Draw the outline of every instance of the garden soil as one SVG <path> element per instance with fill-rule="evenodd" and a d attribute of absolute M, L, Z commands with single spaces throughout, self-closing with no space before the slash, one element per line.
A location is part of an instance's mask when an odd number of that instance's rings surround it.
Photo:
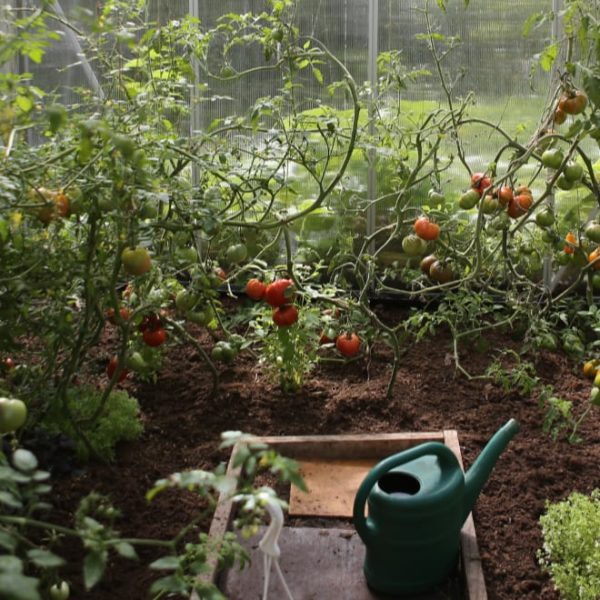
<path fill-rule="evenodd" d="M 555 441 L 543 429 L 547 411 L 539 406 L 539 388 L 528 394 L 481 377 L 470 379 L 455 369 L 450 337 L 442 333 L 409 348 L 403 358 L 391 399 L 385 398 L 390 372 L 390 353 L 383 347 L 373 347 L 371 354 L 348 364 L 323 362 L 309 375 L 301 392 L 284 395 L 248 350 L 241 353 L 232 366 L 220 365 L 221 386 L 217 395 L 211 398 L 211 376 L 193 347 L 172 346 L 155 383 L 140 382 L 130 376 L 122 386 L 139 399 L 145 430 L 139 441 L 119 446 L 117 460 L 110 466 L 91 464 L 74 474 L 55 480 L 54 513 L 62 523 L 71 522 L 78 500 L 91 489 L 109 495 L 122 514 L 114 526 L 128 537 L 169 539 L 204 509 L 202 503 L 191 492 L 164 492 L 148 503 L 144 494 L 159 478 L 188 469 L 210 469 L 228 458 L 227 452 L 219 449 L 221 431 L 238 430 L 258 435 L 283 435 L 416 432 L 457 429 L 466 468 L 473 462 L 493 433 L 512 416 L 520 422 L 521 429 L 497 463 L 473 510 L 489 600 L 559 600 L 548 576 L 539 567 L 536 554 L 543 542 L 538 520 L 548 501 L 562 500 L 574 490 L 587 493 L 600 485 L 600 409 L 594 409 L 579 427 L 580 443 L 569 443 L 562 432 Z M 63 573 L 72 584 L 74 598 L 101 600 L 140 600 L 148 597 L 148 588 L 156 574 L 143 567 L 161 554 L 147 548 L 140 552 L 140 563 L 112 557 L 106 577 L 92 592 L 84 593 L 80 577 L 82 550 L 74 543 L 63 542 L 63 553 L 74 560 Z M 574 416 L 580 416 L 587 406 L 591 383 L 582 376 L 580 365 L 562 355 L 542 351 L 526 358 L 535 364 L 540 383 L 554 386 L 556 395 L 572 401 Z M 502 348 L 519 349 L 519 343 L 507 333 L 464 344 L 460 351 L 461 364 L 473 377 L 482 374 Z M 114 333 L 108 332 L 95 360 L 98 374 L 102 372 L 115 344 Z M 208 350 L 214 343 L 205 331 L 192 329 L 199 342 Z M 198 530 L 206 531 L 211 519 L 209 514 L 200 520 Z M 516 363 L 506 354 L 505 367 L 510 370 Z M 335 351 L 325 349 L 322 355 L 333 357 Z"/>

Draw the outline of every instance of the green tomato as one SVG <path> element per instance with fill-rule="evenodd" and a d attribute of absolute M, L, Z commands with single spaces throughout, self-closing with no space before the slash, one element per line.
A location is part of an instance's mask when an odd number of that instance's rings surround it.
<path fill-rule="evenodd" d="M 17 430 L 24 425 L 27 418 L 27 408 L 24 402 L 20 400 L 12 398 L 0 397 L 0 434 L 3 434 Z"/>
<path fill-rule="evenodd" d="M 428 193 L 428 199 L 429 199 L 431 203 L 444 204 L 445 202 L 445 197 L 441 192 L 434 189 L 430 189 Z"/>
<path fill-rule="evenodd" d="M 559 149 L 555 148 L 551 148 L 543 152 L 541 159 L 543 165 L 548 168 L 554 169 L 558 169 L 564 159 L 564 155 Z"/>
<path fill-rule="evenodd" d="M 600 272 L 595 272 L 592 276 L 591 280 L 592 288 L 595 290 L 599 290 L 600 292 Z"/>
<path fill-rule="evenodd" d="M 141 275 L 149 271 L 151 267 L 151 259 L 147 250 L 142 247 L 136 247 L 134 248 L 126 248 L 122 251 L 121 260 L 125 270 L 128 274 L 136 276 Z"/>
<path fill-rule="evenodd" d="M 536 222 L 538 226 L 543 227 L 548 227 L 555 223 L 555 217 L 553 212 L 550 208 L 545 208 L 536 214 Z"/>
<path fill-rule="evenodd" d="M 414 257 L 423 255 L 427 249 L 427 242 L 416 235 L 412 234 L 408 234 L 402 241 L 402 248 L 405 253 L 409 256 Z"/>
<path fill-rule="evenodd" d="M 549 244 L 553 244 L 557 242 L 557 241 L 561 241 L 561 238 L 553 231 L 549 229 L 545 229 L 542 233 L 541 238 L 543 242 Z"/>
<path fill-rule="evenodd" d="M 481 205 L 481 209 L 484 214 L 492 214 L 496 212 L 500 207 L 499 200 L 488 194 L 482 201 Z"/>
<path fill-rule="evenodd" d="M 573 161 L 569 161 L 566 165 L 563 172 L 564 177 L 568 180 L 572 182 L 577 182 L 582 178 L 583 174 L 583 168 L 580 164 Z"/>
<path fill-rule="evenodd" d="M 507 230 L 510 225 L 510 219 L 506 212 L 502 212 L 496 217 L 492 223 L 492 226 L 495 230 L 500 231 Z"/>
<path fill-rule="evenodd" d="M 201 326 L 206 326 L 213 320 L 214 316 L 213 312 L 209 307 L 201 311 L 191 311 L 186 313 L 186 318 L 191 322 Z"/>
<path fill-rule="evenodd" d="M 148 367 L 148 365 L 142 356 L 139 352 L 134 352 L 126 358 L 126 364 L 127 368 L 133 371 L 138 372 L 144 372 Z"/>
<path fill-rule="evenodd" d="M 480 199 L 479 193 L 474 189 L 470 189 L 462 194 L 459 199 L 458 203 L 460 208 L 464 210 L 468 210 L 474 208 L 478 203 Z"/>
<path fill-rule="evenodd" d="M 178 292 L 176 296 L 175 303 L 177 310 L 183 312 L 191 311 L 198 302 L 198 298 L 197 295 L 185 289 Z"/>
<path fill-rule="evenodd" d="M 591 241 L 596 243 L 600 243 L 600 223 L 597 221 L 591 221 L 585 228 L 584 232 L 586 237 Z"/>
<path fill-rule="evenodd" d="M 569 180 L 563 175 L 562 175 L 556 180 L 556 185 L 559 189 L 564 190 L 571 190 L 574 186 L 574 182 Z"/>
<path fill-rule="evenodd" d="M 70 596 L 70 589 L 68 583 L 65 581 L 61 581 L 60 584 L 55 584 L 50 588 L 49 593 L 51 600 L 67 600 Z"/>
<path fill-rule="evenodd" d="M 229 247 L 226 252 L 225 257 L 228 264 L 234 264 L 242 262 L 246 259 L 248 255 L 248 251 L 246 245 L 239 243 L 241 244 L 235 244 Z"/>
<path fill-rule="evenodd" d="M 236 356 L 238 352 L 228 342 L 220 341 L 213 348 L 211 352 L 211 357 L 216 361 L 220 361 L 228 364 L 232 363 Z"/>
<path fill-rule="evenodd" d="M 142 203 L 139 211 L 139 215 L 141 219 L 153 219 L 157 218 L 158 214 L 158 208 L 155 202 L 147 200 Z"/>

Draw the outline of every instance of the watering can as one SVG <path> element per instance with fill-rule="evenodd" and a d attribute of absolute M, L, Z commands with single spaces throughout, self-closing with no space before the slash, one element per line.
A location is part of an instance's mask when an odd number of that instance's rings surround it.
<path fill-rule="evenodd" d="M 354 502 L 353 519 L 357 531 L 366 547 L 364 570 L 368 585 L 375 591 L 396 596 L 412 595 L 429 591 L 441 584 L 451 575 L 457 564 L 461 529 L 497 460 L 519 428 L 518 422 L 511 418 L 491 439 L 466 474 L 462 471 L 457 458 L 449 447 L 439 442 L 427 442 L 384 459 L 369 472 L 359 488 Z M 365 504 L 368 499 L 368 517 L 365 517 Z"/>

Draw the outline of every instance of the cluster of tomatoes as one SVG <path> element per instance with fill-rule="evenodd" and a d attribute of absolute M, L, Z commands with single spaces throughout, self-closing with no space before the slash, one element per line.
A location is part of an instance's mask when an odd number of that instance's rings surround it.
<path fill-rule="evenodd" d="M 153 313 L 143 317 L 138 329 L 142 335 L 142 339 L 145 344 L 150 347 L 155 348 L 164 344 L 168 338 L 168 334 L 162 323 L 160 315 Z M 134 352 L 127 357 L 127 365 L 122 367 L 118 374 L 117 384 L 123 382 L 129 373 L 127 366 L 134 370 L 142 370 L 147 366 L 142 356 L 138 352 Z M 106 372 L 109 379 L 116 373 L 119 367 L 118 357 L 115 355 L 110 360 L 107 366 Z M 117 319 L 114 309 L 111 308 L 106 311 L 106 318 L 112 324 L 117 324 Z M 129 321 L 130 315 L 129 310 L 125 307 L 121 307 L 119 311 L 120 318 L 125 321 Z"/>
<path fill-rule="evenodd" d="M 533 203 L 533 196 L 531 190 L 523 184 L 514 189 L 509 186 L 502 186 L 493 191 L 491 178 L 483 173 L 472 173 L 470 189 L 462 194 L 459 199 L 459 205 L 461 209 L 468 210 L 473 208 L 481 202 L 481 209 L 484 214 L 492 214 L 502 209 L 506 209 L 507 214 L 514 219 L 521 217 L 527 214 Z"/>
<path fill-rule="evenodd" d="M 587 259 L 587 263 L 591 264 L 594 271 L 600 271 L 600 223 L 594 219 L 588 223 L 583 232 L 586 239 L 579 240 L 573 232 L 568 232 L 565 237 L 565 244 L 563 248 L 565 255 L 571 255 L 575 260 L 577 254 L 583 259 Z M 594 288 L 600 288 L 600 274 L 594 272 L 593 277 L 593 284 Z M 598 245 L 590 252 L 590 246 L 588 241 Z M 584 263 L 579 266 L 583 266 Z"/>
<path fill-rule="evenodd" d="M 564 123 L 568 115 L 576 115 L 582 113 L 588 105 L 588 98 L 584 91 L 572 89 L 570 90 L 565 90 L 559 98 L 554 111 L 554 123 L 558 125 Z"/>
<path fill-rule="evenodd" d="M 417 218 L 413 224 L 414 234 L 410 234 L 405 237 L 402 242 L 402 247 L 404 251 L 408 256 L 413 257 L 423 256 L 428 247 L 428 243 L 436 241 L 439 238 L 441 231 L 440 225 L 432 221 L 427 216 L 423 215 Z M 430 254 L 421 260 L 420 265 L 422 272 L 428 276 L 431 280 L 441 284 L 451 282 L 454 278 L 454 272 L 450 262 L 439 259 L 436 255 Z"/>
<path fill-rule="evenodd" d="M 298 321 L 298 308 L 292 303 L 296 295 L 296 291 L 292 280 L 283 278 L 267 284 L 256 278 L 248 280 L 244 291 L 248 297 L 255 301 L 263 300 L 273 308 L 272 321 L 279 327 L 289 327 Z M 320 339 L 321 344 L 335 343 L 337 349 L 344 357 L 353 357 L 359 353 L 361 342 L 359 337 L 356 333 L 350 332 L 338 335 L 331 329 L 322 333 Z"/>
<path fill-rule="evenodd" d="M 292 280 L 286 278 L 278 279 L 267 285 L 262 281 L 256 278 L 248 280 L 245 290 L 248 297 L 255 301 L 265 300 L 273 309 L 272 318 L 274 323 L 279 327 L 289 327 L 298 321 L 299 312 L 297 307 L 293 303 L 296 293 L 294 285 Z"/>
<path fill-rule="evenodd" d="M 592 359 L 585 362 L 583 366 L 583 374 L 589 379 L 593 381 L 592 388 L 590 395 L 590 400 L 592 404 L 600 406 L 600 360 L 596 359 Z"/>

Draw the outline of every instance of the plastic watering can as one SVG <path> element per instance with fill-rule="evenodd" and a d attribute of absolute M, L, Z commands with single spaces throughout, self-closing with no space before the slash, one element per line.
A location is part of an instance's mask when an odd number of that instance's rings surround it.
<path fill-rule="evenodd" d="M 354 502 L 353 519 L 357 531 L 366 547 L 364 570 L 368 585 L 375 591 L 396 596 L 409 595 L 429 591 L 444 582 L 456 567 L 458 559 L 460 531 L 497 460 L 519 428 L 518 422 L 511 418 L 491 439 L 466 474 L 462 471 L 454 452 L 447 446 L 438 442 L 427 442 L 384 459 L 369 472 L 359 488 Z M 368 500 L 368 517 L 365 517 L 365 504 Z"/>

